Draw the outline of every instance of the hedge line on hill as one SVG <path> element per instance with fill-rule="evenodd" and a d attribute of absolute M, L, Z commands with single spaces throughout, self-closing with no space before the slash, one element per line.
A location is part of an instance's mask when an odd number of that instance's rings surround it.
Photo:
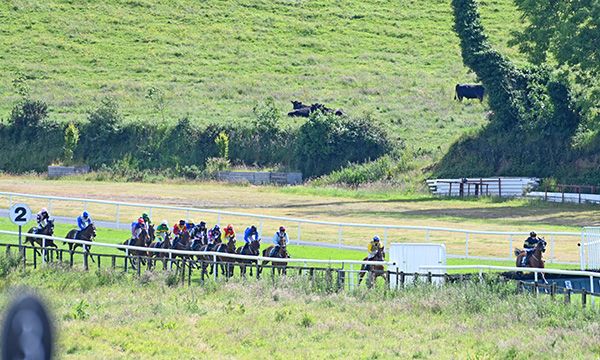
<path fill-rule="evenodd" d="M 215 140 L 218 134 L 225 132 L 229 138 L 229 159 L 234 163 L 263 166 L 281 166 L 302 171 L 305 177 L 319 176 L 340 168 L 350 163 L 359 163 L 380 157 L 391 149 L 392 143 L 383 128 L 369 118 L 351 118 L 317 113 L 300 126 L 284 126 L 279 114 L 270 100 L 254 108 L 255 120 L 251 123 L 237 126 L 228 124 L 214 124 L 202 127 L 194 124 L 187 118 L 183 118 L 173 125 L 153 125 L 124 122 L 116 102 L 107 99 L 87 115 L 86 121 L 75 122 L 80 134 L 79 142 L 74 151 L 74 162 L 89 164 L 94 170 L 125 163 L 134 170 L 174 170 L 180 175 L 196 175 L 204 169 L 208 159 L 220 156 Z M 61 158 L 65 142 L 64 137 L 66 125 L 47 120 L 48 109 L 44 102 L 25 99 L 14 107 L 8 122 L 0 123 L 0 169 L 8 172 L 45 171 L 47 166 Z"/>
<path fill-rule="evenodd" d="M 554 177 L 562 182 L 579 183 L 600 183 L 600 139 L 596 139 L 583 147 L 573 147 L 573 140 L 582 118 L 581 113 L 573 100 L 572 92 L 556 73 L 544 65 L 519 68 L 490 45 L 481 23 L 476 0 L 452 0 L 455 19 L 454 28 L 460 39 L 463 61 L 466 66 L 473 70 L 486 88 L 492 113 L 489 124 L 476 134 L 464 137 L 454 144 L 435 168 L 435 175 L 441 177 L 459 177 L 500 175 Z"/>

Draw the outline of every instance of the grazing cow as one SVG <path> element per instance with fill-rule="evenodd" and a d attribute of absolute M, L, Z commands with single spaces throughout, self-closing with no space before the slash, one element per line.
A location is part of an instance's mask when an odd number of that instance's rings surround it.
<path fill-rule="evenodd" d="M 463 97 L 469 99 L 473 99 L 478 98 L 482 103 L 484 95 L 484 87 L 479 84 L 457 84 L 455 88 L 455 95 L 454 99 L 457 100 L 462 101 Z"/>
<path fill-rule="evenodd" d="M 287 116 L 296 117 L 309 117 L 311 113 L 318 111 L 325 113 L 333 113 L 338 116 L 342 116 L 346 114 L 340 109 L 333 110 L 320 103 L 315 103 L 309 106 L 304 104 L 300 101 L 291 101 L 293 105 L 293 111 L 289 112 Z"/>

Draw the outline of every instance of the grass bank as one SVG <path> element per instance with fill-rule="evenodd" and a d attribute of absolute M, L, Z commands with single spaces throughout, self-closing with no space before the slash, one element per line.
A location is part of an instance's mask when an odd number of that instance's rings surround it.
<path fill-rule="evenodd" d="M 395 292 L 357 290 L 353 292 L 331 293 L 309 288 L 303 279 L 290 278 L 274 287 L 270 281 L 253 281 L 207 284 L 203 287 L 170 287 L 168 275 L 148 273 L 139 278 L 110 271 L 83 273 L 68 271 L 58 268 L 24 272 L 14 270 L 3 272 L 0 278 L 0 310 L 4 311 L 17 288 L 30 287 L 47 301 L 58 329 L 58 352 L 63 359 L 100 358 L 126 359 L 157 358 L 237 358 L 244 359 L 267 358 L 279 359 L 292 358 L 314 359 L 329 358 L 373 359 L 412 358 L 423 359 L 526 358 L 571 359 L 594 358 L 600 356 L 600 347 L 592 334 L 598 331 L 598 311 L 550 301 L 550 297 L 534 298 L 528 295 L 515 295 L 515 287 L 491 281 L 448 285 L 441 288 L 418 286 Z"/>

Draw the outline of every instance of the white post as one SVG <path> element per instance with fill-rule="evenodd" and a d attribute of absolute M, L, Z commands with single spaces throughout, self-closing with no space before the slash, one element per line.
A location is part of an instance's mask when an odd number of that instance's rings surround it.
<path fill-rule="evenodd" d="M 44 238 L 42 238 L 42 263 L 45 263 L 46 255 L 46 239 Z"/>
<path fill-rule="evenodd" d="M 9 195 L 9 208 L 12 207 L 13 202 L 12 199 L 12 195 Z"/>
<path fill-rule="evenodd" d="M 536 284 L 538 281 L 538 272 L 536 272 L 538 271 L 534 272 L 534 278 Z M 540 288 L 536 287 L 536 294 L 539 294 L 539 289 Z"/>
<path fill-rule="evenodd" d="M 86 201 L 84 201 L 84 211 L 87 211 L 88 202 Z"/>
<path fill-rule="evenodd" d="M 469 257 L 469 234 L 467 231 L 466 235 L 465 250 L 465 256 L 468 257 Z"/>
<path fill-rule="evenodd" d="M 216 255 L 213 255 L 213 262 L 214 264 L 213 277 L 216 282 L 217 273 L 218 271 L 218 267 L 216 261 Z"/>
<path fill-rule="evenodd" d="M 339 226 L 338 235 L 338 247 L 341 248 L 342 243 L 343 229 L 341 225 Z"/>
<path fill-rule="evenodd" d="M 297 244 L 299 244 L 301 240 L 301 222 L 298 222 L 297 235 Z"/>
<path fill-rule="evenodd" d="M 550 247 L 551 253 L 550 257 L 550 261 L 551 263 L 555 262 L 555 246 L 554 235 L 551 235 L 550 238 L 550 243 L 551 241 Z"/>
<path fill-rule="evenodd" d="M 353 290 L 354 288 L 354 264 L 350 264 L 349 275 L 349 290 Z"/>
<path fill-rule="evenodd" d="M 190 210 L 187 210 L 186 213 L 186 221 L 188 221 L 189 223 L 190 219 Z"/>
<path fill-rule="evenodd" d="M 149 209 L 149 216 L 151 220 L 153 216 L 152 212 L 153 214 L 153 209 L 151 206 Z"/>
<path fill-rule="evenodd" d="M 590 290 L 593 294 L 594 292 L 594 280 L 593 282 L 594 277 L 592 276 L 590 276 Z M 591 304 L 594 305 L 594 300 L 595 296 L 591 296 Z"/>
<path fill-rule="evenodd" d="M 584 251 L 585 241 L 584 243 L 585 237 L 585 227 L 582 231 L 580 245 L 580 270 L 584 271 L 585 269 L 585 262 L 584 255 L 585 255 Z"/>
<path fill-rule="evenodd" d="M 262 238 L 263 230 L 263 221 L 261 217 L 259 224 L 259 237 Z"/>
<path fill-rule="evenodd" d="M 221 226 L 221 215 L 219 212 L 217 219 L 217 226 L 218 224 L 220 228 Z"/>
<path fill-rule="evenodd" d="M 120 206 L 118 203 L 116 206 L 116 219 L 117 229 L 121 228 L 120 227 L 119 224 L 120 226 Z"/>
<path fill-rule="evenodd" d="M 425 238 L 426 242 L 429 242 L 430 236 L 430 231 L 428 228 L 425 233 Z"/>
<path fill-rule="evenodd" d="M 387 248 L 389 252 L 388 243 L 388 228 L 385 228 L 384 231 L 384 246 L 386 250 Z"/>
<path fill-rule="evenodd" d="M 512 253 L 513 249 L 513 238 L 512 234 L 510 235 L 509 236 L 509 258 L 512 259 L 513 255 Z"/>
<path fill-rule="evenodd" d="M 47 208 L 49 213 L 51 214 L 52 212 L 52 199 L 49 199 L 48 202 L 48 206 Z"/>

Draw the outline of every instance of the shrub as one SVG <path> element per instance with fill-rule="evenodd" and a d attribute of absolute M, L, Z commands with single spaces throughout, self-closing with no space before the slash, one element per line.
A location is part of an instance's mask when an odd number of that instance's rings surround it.
<path fill-rule="evenodd" d="M 38 100 L 33 100 L 25 99 L 14 107 L 11 113 L 10 122 L 15 128 L 36 127 L 45 119 L 47 118 L 48 112 L 48 106 L 44 101 Z"/>
<path fill-rule="evenodd" d="M 219 157 L 226 160 L 229 158 L 229 137 L 226 133 L 222 131 L 218 135 L 215 140 L 215 143 L 218 149 Z"/>
<path fill-rule="evenodd" d="M 71 121 L 65 129 L 64 141 L 65 143 L 64 147 L 63 160 L 66 164 L 72 163 L 74 152 L 79 140 L 79 130 Z"/>
<path fill-rule="evenodd" d="M 7 276 L 15 269 L 19 266 L 21 258 L 13 255 L 9 253 L 5 255 L 4 254 L 0 254 L 0 278 L 3 278 Z"/>
<path fill-rule="evenodd" d="M 391 149 L 391 143 L 382 127 L 367 117 L 356 119 L 344 118 L 331 114 L 324 114 L 319 112 L 311 116 L 307 122 L 300 128 L 298 136 L 296 154 L 297 167 L 301 170 L 306 177 L 318 176 L 336 170 L 349 163 L 362 163 L 371 159 L 376 159 Z"/>

